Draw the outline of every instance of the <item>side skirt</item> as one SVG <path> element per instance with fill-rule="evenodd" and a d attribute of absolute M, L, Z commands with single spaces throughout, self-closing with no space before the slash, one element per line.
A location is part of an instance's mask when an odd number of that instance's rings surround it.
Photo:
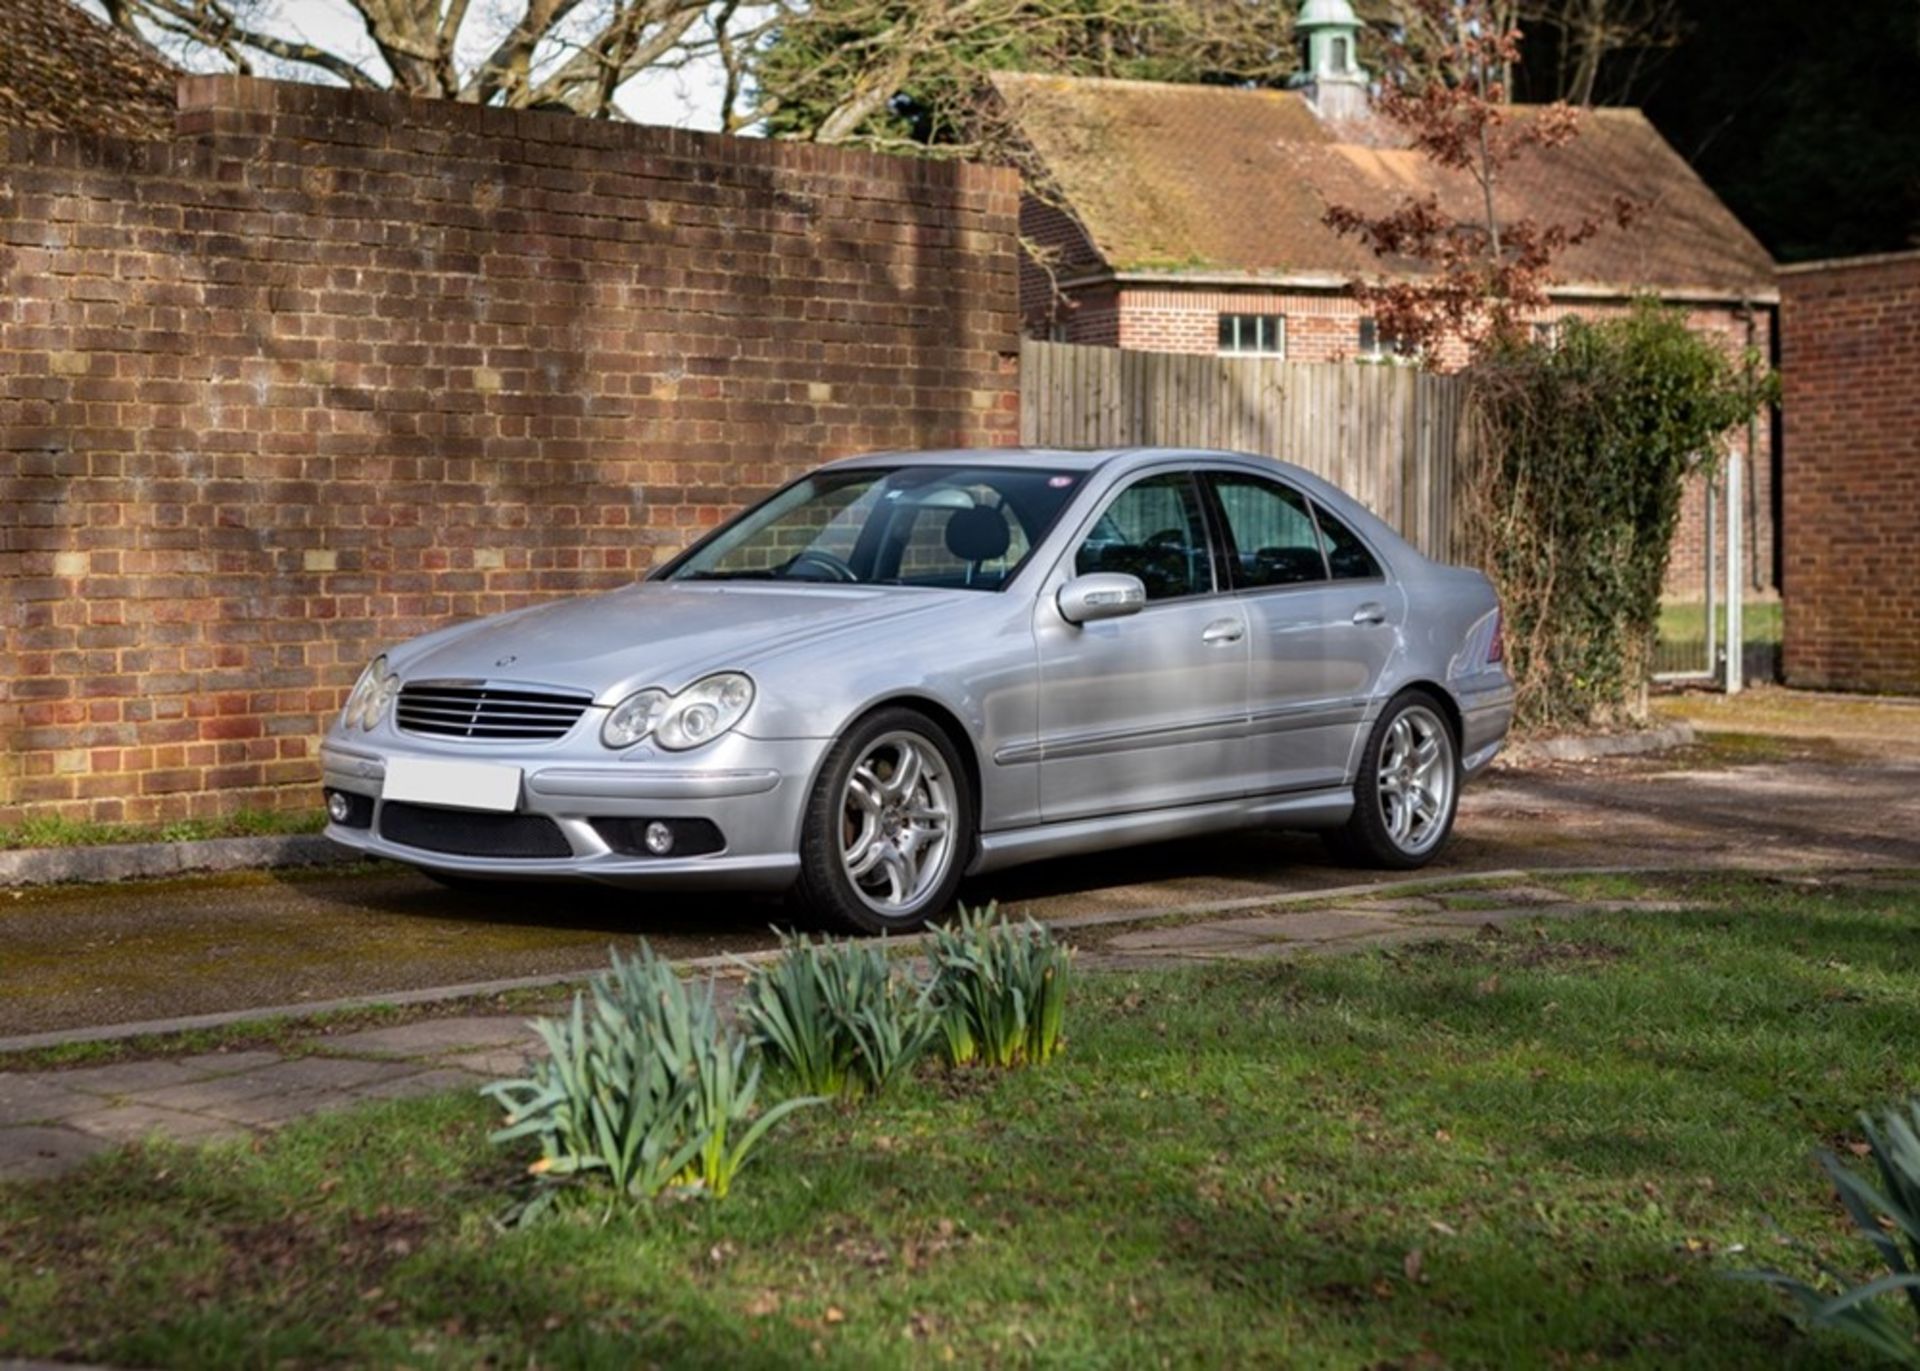
<path fill-rule="evenodd" d="M 1352 812 L 1353 792 L 1349 786 L 1337 789 L 1250 798 L 1074 820 L 981 835 L 978 854 L 968 873 L 978 875 L 1033 861 L 1094 852 L 1139 843 L 1156 842 L 1252 827 L 1336 828 L 1345 822 Z"/>

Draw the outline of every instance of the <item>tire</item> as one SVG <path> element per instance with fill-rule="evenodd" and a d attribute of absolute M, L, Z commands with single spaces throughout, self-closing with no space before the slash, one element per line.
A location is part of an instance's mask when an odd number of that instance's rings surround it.
<path fill-rule="evenodd" d="M 885 706 L 853 724 L 830 749 L 805 811 L 800 849 L 801 871 L 795 895 L 814 916 L 868 934 L 918 929 L 950 907 L 971 855 L 974 838 L 974 798 L 966 769 L 946 732 L 916 709 Z"/>
<path fill-rule="evenodd" d="M 1344 827 L 1327 834 L 1327 845 L 1335 856 L 1350 864 L 1408 871 L 1425 866 L 1446 845 L 1456 816 L 1461 785 L 1458 738 L 1438 697 L 1426 689 L 1412 688 L 1396 696 L 1381 713 L 1362 751 L 1352 815 Z M 1431 761 L 1419 761 L 1432 750 Z"/>

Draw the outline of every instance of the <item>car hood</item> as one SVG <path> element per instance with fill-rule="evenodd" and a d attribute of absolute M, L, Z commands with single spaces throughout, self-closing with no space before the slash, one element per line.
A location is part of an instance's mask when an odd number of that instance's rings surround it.
<path fill-rule="evenodd" d="M 833 636 L 857 633 L 881 623 L 934 613 L 975 592 L 846 586 L 779 586 L 757 583 L 646 582 L 603 595 L 567 599 L 458 626 L 397 649 L 391 657 L 403 680 L 472 679 L 562 687 L 592 693 L 598 703 L 611 704 L 637 689 L 654 685 L 675 691 L 712 670 L 749 670 L 768 657 Z"/>

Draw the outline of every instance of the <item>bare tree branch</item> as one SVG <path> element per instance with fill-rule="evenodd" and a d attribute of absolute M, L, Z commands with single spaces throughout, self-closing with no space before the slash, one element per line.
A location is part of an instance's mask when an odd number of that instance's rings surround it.
<path fill-rule="evenodd" d="M 137 19 L 146 17 L 158 25 L 212 47 L 240 66 L 243 60 L 235 49 L 248 48 L 283 61 L 314 67 L 352 86 L 371 87 L 378 83 L 350 60 L 308 42 L 290 39 L 244 26 L 228 7 L 216 0 L 117 0 L 110 11 L 119 26 L 139 36 Z"/>

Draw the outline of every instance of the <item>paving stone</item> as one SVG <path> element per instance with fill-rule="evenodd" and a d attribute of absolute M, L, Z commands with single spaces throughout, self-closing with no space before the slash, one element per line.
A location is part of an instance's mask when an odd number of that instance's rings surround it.
<path fill-rule="evenodd" d="M 212 1052 L 178 1059 L 180 1066 L 210 1077 L 254 1071 L 284 1060 L 281 1055 L 270 1051 L 251 1050 L 231 1052 Z"/>
<path fill-rule="evenodd" d="M 445 1064 L 460 1067 L 491 1080 L 506 1077 L 519 1077 L 526 1074 L 530 1057 L 536 1054 L 544 1055 L 544 1050 L 536 1043 L 527 1048 L 498 1049 L 458 1055 L 444 1059 Z"/>
<path fill-rule="evenodd" d="M 309 1045 L 340 1053 L 380 1053 L 404 1056 L 424 1056 L 477 1050 L 524 1042 L 531 1036 L 525 1018 L 510 1016 L 470 1016 L 423 1021 L 307 1040 Z"/>
<path fill-rule="evenodd" d="M 315 1089 L 288 1093 L 281 1093 L 234 1101 L 217 1109 L 209 1108 L 207 1113 L 223 1122 L 258 1129 L 273 1129 L 314 1114 L 345 1109 L 359 1102 L 354 1092 L 344 1089 Z"/>
<path fill-rule="evenodd" d="M 50 1178 L 71 1169 L 111 1145 L 105 1140 L 61 1127 L 0 1127 L 0 1181 L 32 1180 Z"/>
<path fill-rule="evenodd" d="M 182 1083 L 126 1097 L 128 1103 L 175 1111 L 221 1114 L 228 1108 L 249 1100 L 297 1092 L 302 1087 L 274 1079 L 269 1073 L 244 1073 L 239 1075 L 210 1078 Z"/>
<path fill-rule="evenodd" d="M 158 1136 L 176 1142 L 209 1141 L 238 1134 L 223 1120 L 146 1104 L 119 1104 L 98 1109 L 91 1113 L 74 1116 L 66 1121 L 66 1126 L 110 1142 L 132 1142 Z"/>
<path fill-rule="evenodd" d="M 359 1087 L 353 1092 L 358 1099 L 369 1101 L 395 1100 L 453 1091 L 476 1092 L 485 1081 L 480 1075 L 467 1070 L 455 1068 L 440 1068 Z"/>
<path fill-rule="evenodd" d="M 344 1089 L 423 1069 L 423 1063 L 377 1059 L 321 1057 L 306 1057 L 285 1060 L 249 1075 L 253 1079 L 274 1082 L 286 1090 L 313 1089 Z"/>
<path fill-rule="evenodd" d="M 0 1126 L 59 1120 L 69 1115 L 98 1107 L 99 1101 L 96 1097 L 72 1091 L 60 1084 L 60 1073 L 0 1073 Z"/>
<path fill-rule="evenodd" d="M 301 1058 L 278 1060 L 257 1071 L 207 1078 L 127 1097 L 132 1101 L 166 1108 L 226 1115 L 233 1107 L 256 1099 L 321 1090 L 344 1090 L 419 1073 L 423 1068 L 419 1062 L 353 1059 Z"/>
<path fill-rule="evenodd" d="M 1122 934 L 1110 939 L 1107 946 L 1121 950 L 1186 952 L 1191 950 L 1220 949 L 1259 942 L 1321 942 L 1348 938 L 1394 926 L 1387 917 L 1349 910 L 1316 910 L 1285 914 L 1270 914 L 1145 930 L 1138 933 Z"/>
<path fill-rule="evenodd" d="M 158 1089 L 205 1078 L 205 1072 L 191 1069 L 176 1061 L 164 1060 L 123 1062 L 101 1067 L 79 1069 L 57 1073 L 62 1088 L 102 1096 L 121 1096 Z"/>
<path fill-rule="evenodd" d="M 1120 951 L 1183 954 L 1192 951 L 1215 950 L 1264 941 L 1261 937 L 1222 923 L 1185 925 L 1117 935 L 1107 941 L 1107 947 Z"/>

